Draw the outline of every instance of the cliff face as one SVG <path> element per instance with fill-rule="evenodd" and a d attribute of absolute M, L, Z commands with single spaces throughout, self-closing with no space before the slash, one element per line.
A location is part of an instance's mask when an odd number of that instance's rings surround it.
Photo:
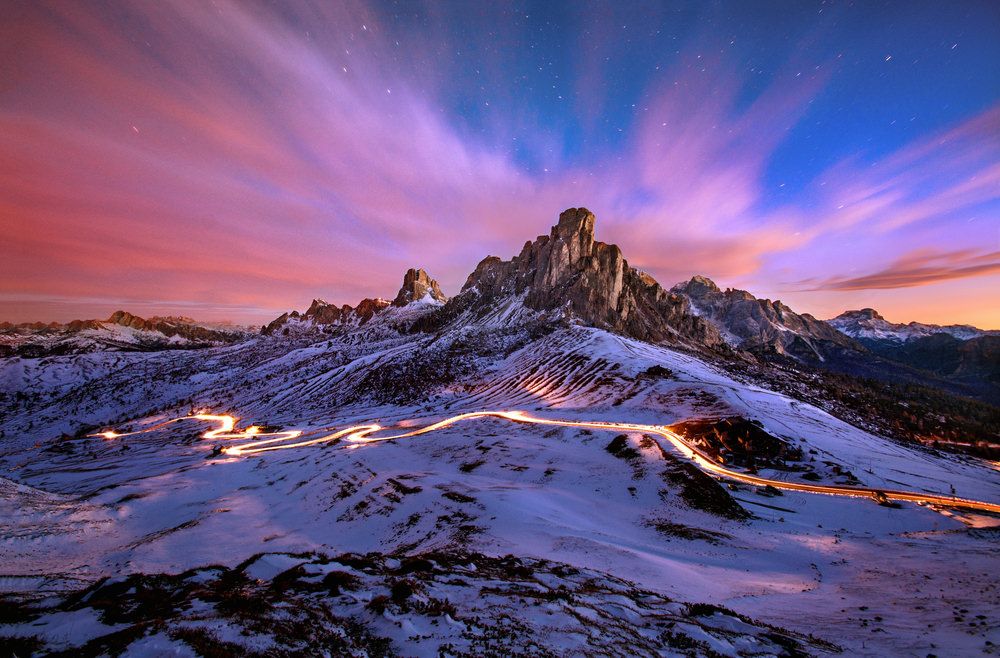
<path fill-rule="evenodd" d="M 300 314 L 297 310 L 283 314 L 261 329 L 263 335 L 272 335 L 282 330 L 292 321 L 303 327 L 327 327 L 350 324 L 363 325 L 390 306 L 390 301 L 380 298 L 365 298 L 355 307 L 346 304 L 340 306 L 317 299 L 313 300 L 308 310 Z M 395 307 L 404 307 L 411 303 L 426 300 L 428 295 L 436 302 L 442 304 L 448 300 L 437 283 L 423 269 L 411 269 L 405 274 L 401 288 L 391 305 Z"/>
<path fill-rule="evenodd" d="M 710 348 L 723 345 L 723 341 L 713 325 L 691 313 L 689 303 L 684 297 L 665 290 L 649 276 L 629 266 L 619 247 L 594 240 L 595 216 L 585 208 L 574 208 L 564 211 L 551 232 L 525 244 L 519 255 L 506 262 L 492 255 L 481 261 L 451 304 L 469 307 L 471 294 L 481 296 L 476 305 L 487 304 L 500 297 L 524 295 L 524 305 L 532 310 L 547 311 L 564 308 L 568 315 L 585 323 L 621 332 L 645 341 L 682 340 L 699 343 Z"/>
<path fill-rule="evenodd" d="M 414 269 L 410 268 L 405 274 L 402 286 L 392 304 L 397 307 L 402 307 L 414 301 L 421 301 L 429 295 L 435 302 L 444 303 L 449 300 L 441 290 L 437 282 L 430 277 L 423 269 Z"/>
<path fill-rule="evenodd" d="M 824 360 L 830 344 L 857 351 L 862 349 L 859 344 L 830 325 L 808 314 L 799 314 L 779 301 L 756 298 L 747 291 L 731 289 L 724 292 L 711 280 L 701 276 L 695 276 L 690 281 L 673 286 L 672 291 L 687 298 L 699 315 L 713 322 L 732 345 L 748 350 L 770 350 L 798 358 Z"/>

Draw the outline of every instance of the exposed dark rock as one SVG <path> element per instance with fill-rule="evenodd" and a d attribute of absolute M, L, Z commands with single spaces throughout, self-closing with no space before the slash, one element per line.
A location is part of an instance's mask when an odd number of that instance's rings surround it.
<path fill-rule="evenodd" d="M 525 244 L 519 255 L 506 262 L 492 255 L 481 261 L 467 281 L 460 294 L 451 300 L 445 310 L 492 303 L 497 298 L 523 295 L 525 307 L 540 311 L 564 309 L 568 316 L 588 324 L 621 332 L 639 339 L 657 341 L 687 341 L 711 348 L 724 344 L 715 327 L 691 313 L 689 303 L 684 297 L 666 291 L 647 274 L 629 266 L 618 246 L 594 240 L 594 215 L 583 207 L 564 211 L 550 233 Z"/>
<path fill-rule="evenodd" d="M 267 325 L 261 332 L 265 335 L 274 335 L 287 324 L 289 319 L 295 319 L 302 323 L 317 327 L 337 325 L 352 323 L 363 324 L 370 320 L 374 315 L 389 306 L 390 301 L 380 298 L 362 300 L 355 309 L 349 305 L 337 306 L 315 298 L 309 308 L 302 314 L 296 311 L 283 314 Z"/>
<path fill-rule="evenodd" d="M 571 654 L 558 647 L 584 647 L 586 655 L 620 654 L 626 646 L 630 655 L 718 655 L 711 646 L 751 646 L 757 655 L 807 656 L 836 653 L 838 646 L 763 623 L 713 604 L 680 602 L 598 570 L 524 556 L 493 557 L 456 550 L 443 550 L 402 557 L 394 555 L 257 554 L 234 568 L 212 565 L 176 574 L 131 574 L 94 583 L 83 590 L 38 601 L 0 600 L 3 619 L 18 626 L 0 640 L 5 655 L 128 655 L 149 653 L 150 637 L 159 637 L 190 654 L 213 656 L 310 655 L 359 655 L 536 656 L 544 658 Z M 683 539 L 722 542 L 729 538 L 722 533 L 666 523 L 655 526 L 664 534 Z M 246 573 L 257 561 L 275 556 L 282 561 L 292 559 L 299 564 L 270 578 L 252 577 Z M 58 632 L 67 615 L 87 616 L 92 633 L 70 641 Z M 425 635 L 413 635 L 400 646 L 382 615 L 415 627 L 436 629 Z M 585 623 L 552 625 L 538 607 L 571 608 Z M 622 608 L 631 612 L 627 624 L 620 621 Z M 555 649 L 548 649 L 539 638 L 550 639 Z"/>
<path fill-rule="evenodd" d="M 321 300 L 314 299 L 309 309 L 304 314 L 306 318 L 310 318 L 315 324 L 333 324 L 338 322 L 352 309 L 348 306 L 340 307 L 329 304 Z"/>
<path fill-rule="evenodd" d="M 354 310 L 354 314 L 362 325 L 378 312 L 384 309 L 390 305 L 390 301 L 380 298 L 374 299 L 363 299 Z"/>
<path fill-rule="evenodd" d="M 864 351 L 859 344 L 833 327 L 809 314 L 798 314 L 781 302 L 756 298 L 747 291 L 730 289 L 723 292 L 712 280 L 696 275 L 690 281 L 673 286 L 672 292 L 686 297 L 701 316 L 712 321 L 734 346 L 751 351 L 773 352 L 806 361 L 823 361 L 833 345 Z"/>
<path fill-rule="evenodd" d="M 785 469 L 789 468 L 787 461 L 797 462 L 802 460 L 802 450 L 795 445 L 770 434 L 757 422 L 740 417 L 731 417 L 716 420 L 710 419 L 697 419 L 675 424 L 672 428 L 694 442 L 706 454 L 725 463 L 754 468 L 765 468 Z"/>
<path fill-rule="evenodd" d="M 734 519 L 745 519 L 751 515 L 730 496 L 728 492 L 714 479 L 691 463 L 671 457 L 668 461 L 668 466 L 661 474 L 661 478 L 666 482 L 680 488 L 680 497 L 693 508 L 712 513 L 725 518 Z"/>
<path fill-rule="evenodd" d="M 400 307 L 414 301 L 418 301 L 425 298 L 428 294 L 436 301 L 444 303 L 449 299 L 444 295 L 436 281 L 432 279 L 423 269 L 414 269 L 410 268 L 405 274 L 402 286 L 393 302 L 394 306 Z"/>
<path fill-rule="evenodd" d="M 262 329 L 261 333 L 264 335 L 271 335 L 285 324 L 289 316 L 288 312 L 283 314 L 271 322 L 267 326 Z"/>

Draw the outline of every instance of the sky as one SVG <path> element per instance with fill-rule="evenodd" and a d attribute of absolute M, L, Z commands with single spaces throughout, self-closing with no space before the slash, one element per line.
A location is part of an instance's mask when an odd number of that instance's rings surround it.
<path fill-rule="evenodd" d="M 257 324 L 318 298 L 353 306 L 364 297 L 394 297 L 408 267 L 422 267 L 452 296 L 487 254 L 509 258 L 556 223 L 562 209 L 585 206 L 595 213 L 597 239 L 620 245 L 627 261 L 667 287 L 698 274 L 826 319 L 849 309 L 874 307 L 892 322 L 966 323 L 1000 329 L 1000 3 L 961 1 L 842 2 L 795 0 L 712 2 L 307 2 L 248 0 L 85 2 L 7 1 L 0 6 L 0 319 L 13 322 L 105 317 L 115 310 Z"/>

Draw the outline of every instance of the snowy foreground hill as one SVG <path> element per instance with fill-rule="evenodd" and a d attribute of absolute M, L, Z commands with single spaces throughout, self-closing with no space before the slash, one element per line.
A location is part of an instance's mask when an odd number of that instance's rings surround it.
<path fill-rule="evenodd" d="M 1000 464 L 891 440 L 842 413 L 798 382 L 781 393 L 759 376 L 760 368 L 654 282 L 630 279 L 627 263 L 561 223 L 511 261 L 485 261 L 456 298 L 410 294 L 360 320 L 350 307 L 323 324 L 321 305 L 238 344 L 194 350 L 107 352 L 0 360 L 0 448 L 1 646 L 5 655 L 486 655 L 997 655 L 1000 642 L 1000 515 L 944 498 L 1000 503 Z M 796 491 L 803 484 L 852 488 L 857 496 Z M 465 413 L 515 411 L 524 415 L 470 416 L 423 433 L 417 431 Z M 894 490 L 938 496 L 928 503 L 892 502 Z M 632 320 L 606 314 L 601 295 L 613 295 Z M 697 465 L 687 444 L 732 476 Z"/>

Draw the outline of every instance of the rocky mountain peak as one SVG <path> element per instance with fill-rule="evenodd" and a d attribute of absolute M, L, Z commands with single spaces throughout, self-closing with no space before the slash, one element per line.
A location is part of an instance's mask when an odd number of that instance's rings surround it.
<path fill-rule="evenodd" d="M 585 208 L 570 208 L 560 214 L 558 222 L 549 233 L 525 244 L 519 255 L 506 262 L 492 255 L 480 262 L 451 306 L 467 306 L 473 303 L 486 308 L 498 297 L 523 296 L 524 307 L 538 311 L 553 311 L 559 309 L 567 316 L 593 325 L 612 329 L 646 340 L 688 340 L 710 346 L 722 344 L 721 337 L 712 325 L 689 313 L 688 300 L 666 291 L 649 275 L 629 266 L 618 246 L 595 241 L 595 215 Z M 474 303 L 469 295 L 478 297 Z"/>
<path fill-rule="evenodd" d="M 391 301 L 381 298 L 366 298 L 361 301 L 353 311 L 358 318 L 360 323 L 363 324 L 372 318 L 372 316 L 390 306 Z"/>
<path fill-rule="evenodd" d="M 799 314 L 778 300 L 759 299 L 747 291 L 729 288 L 724 292 L 709 278 L 697 275 L 688 281 L 675 285 L 670 291 L 687 298 L 698 315 L 712 322 L 731 345 L 746 350 L 783 354 L 803 361 L 822 362 L 831 351 L 844 347 L 859 347 L 833 327 L 807 314 Z"/>
<path fill-rule="evenodd" d="M 591 255 L 595 239 L 595 215 L 585 208 L 571 208 L 561 213 L 557 225 L 552 228 L 551 237 L 555 240 L 563 240 L 569 247 L 569 263 L 575 263 Z"/>
<path fill-rule="evenodd" d="M 886 319 L 878 313 L 875 309 L 869 308 L 865 308 L 858 312 L 858 314 L 869 319 L 882 320 Z"/>
<path fill-rule="evenodd" d="M 592 242 L 594 238 L 595 215 L 585 207 L 567 209 L 560 214 L 557 225 L 553 227 L 553 231 L 557 236 L 565 239 L 569 239 L 575 236 L 588 236 Z"/>
<path fill-rule="evenodd" d="M 122 310 L 118 310 L 111 315 L 107 321 L 108 323 L 115 324 L 126 327 L 130 327 L 138 329 L 143 329 L 145 324 L 144 320 L 128 312 Z"/>
<path fill-rule="evenodd" d="M 722 293 L 721 289 L 710 279 L 700 275 L 696 275 L 687 282 L 680 283 L 674 286 L 673 291 L 682 293 L 692 298 L 699 298 Z"/>
<path fill-rule="evenodd" d="M 442 303 L 448 302 L 448 297 L 443 294 L 437 282 L 430 277 L 423 269 L 415 269 L 411 268 L 405 273 L 402 285 L 391 305 L 398 307 L 404 306 L 414 301 L 425 299 L 428 293 L 433 300 Z"/>
<path fill-rule="evenodd" d="M 317 324 L 333 324 L 342 320 L 345 314 L 351 310 L 350 306 L 339 307 L 320 299 L 314 299 L 309 309 L 305 312 L 304 317 L 311 320 Z"/>
<path fill-rule="evenodd" d="M 852 310 L 846 311 L 836 318 L 837 319 L 862 321 L 867 320 L 875 320 L 885 322 L 885 318 L 877 311 L 871 308 L 866 308 L 859 310 Z"/>

